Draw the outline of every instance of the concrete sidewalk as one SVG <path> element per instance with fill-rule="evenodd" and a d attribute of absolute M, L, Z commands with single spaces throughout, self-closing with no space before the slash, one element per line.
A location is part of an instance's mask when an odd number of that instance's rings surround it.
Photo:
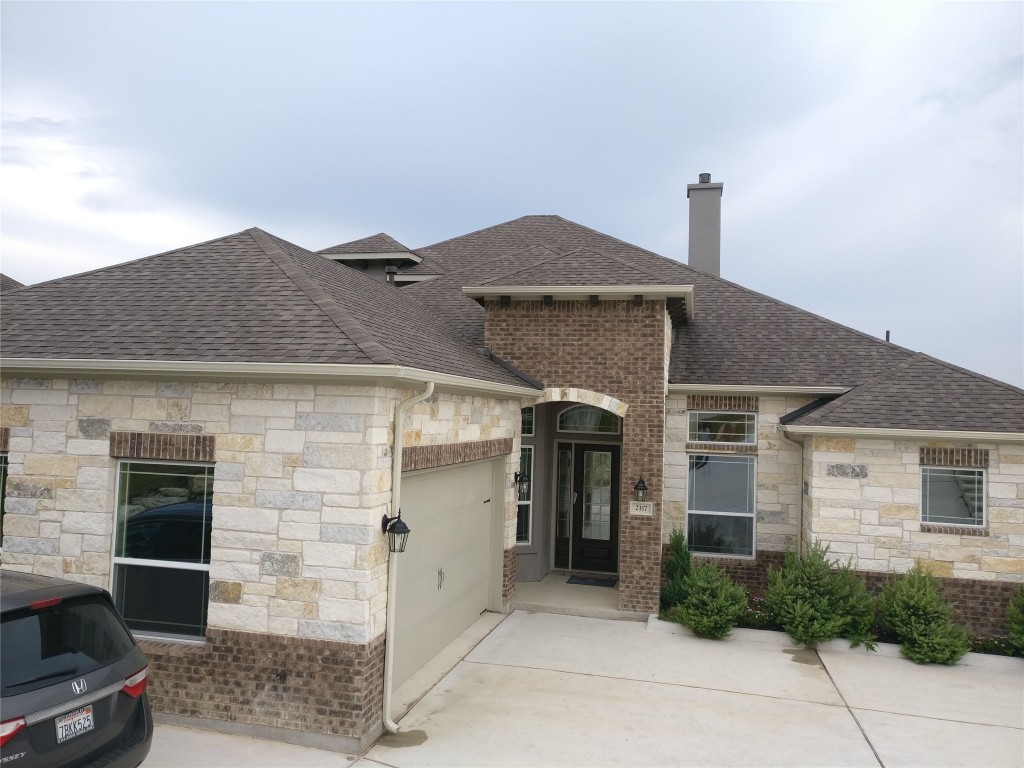
<path fill-rule="evenodd" d="M 680 626 L 656 621 L 641 623 L 517 611 L 503 621 L 400 721 L 401 732 L 383 736 L 362 758 L 160 725 L 147 767 L 267 765 L 338 766 L 415 768 L 419 766 L 800 766 L 1024 766 L 1024 660 L 972 655 L 955 667 L 918 666 L 899 657 L 896 648 L 882 645 L 877 653 L 849 650 L 843 641 L 826 644 L 817 653 L 793 646 L 784 634 L 739 630 L 726 642 L 700 640 Z"/>

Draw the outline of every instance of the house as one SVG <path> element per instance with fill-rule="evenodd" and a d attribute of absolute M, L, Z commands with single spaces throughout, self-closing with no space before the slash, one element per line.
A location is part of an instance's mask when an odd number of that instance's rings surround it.
<path fill-rule="evenodd" d="M 367 743 L 389 722 L 389 694 L 486 610 L 507 611 L 518 581 L 536 581 L 552 570 L 616 574 L 620 611 L 656 611 L 664 547 L 673 529 L 685 529 L 691 548 L 755 587 L 786 550 L 819 540 L 875 581 L 924 560 L 978 631 L 998 631 L 1006 602 L 1024 580 L 1024 391 L 852 330 L 717 277 L 722 186 L 704 175 L 687 189 L 691 208 L 690 267 L 556 216 L 528 216 L 413 251 L 384 233 L 315 253 L 256 229 L 116 266 L 2 293 L 3 566 L 65 576 L 109 588 L 153 663 L 153 705 L 167 719 L 351 750 Z M 405 553 L 389 555 L 387 528 L 399 514 L 412 530 Z"/>

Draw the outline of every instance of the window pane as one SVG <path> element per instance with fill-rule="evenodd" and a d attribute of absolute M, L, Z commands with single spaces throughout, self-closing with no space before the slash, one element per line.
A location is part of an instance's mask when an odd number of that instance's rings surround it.
<path fill-rule="evenodd" d="M 571 450 L 559 448 L 558 455 L 557 500 L 556 513 L 556 538 L 568 538 L 570 534 L 570 518 L 572 502 L 571 480 L 572 458 Z"/>
<path fill-rule="evenodd" d="M 605 541 L 610 540 L 611 504 L 612 478 L 611 479 L 612 453 L 604 451 L 584 451 L 583 490 L 583 521 L 582 538 Z"/>
<path fill-rule="evenodd" d="M 580 405 L 569 408 L 558 415 L 558 430 L 562 432 L 618 434 L 620 432 L 619 419 L 615 414 L 593 406 Z"/>
<path fill-rule="evenodd" d="M 524 436 L 532 436 L 534 433 L 534 421 L 535 411 L 534 407 L 529 407 L 521 409 L 521 434 Z"/>
<path fill-rule="evenodd" d="M 115 602 L 130 629 L 162 634 L 203 635 L 206 625 L 209 572 L 202 571 L 120 564 L 115 564 Z"/>
<path fill-rule="evenodd" d="M 922 471 L 922 522 L 945 524 L 980 526 L 984 525 L 984 474 L 982 470 L 976 470 L 924 467 Z"/>
<path fill-rule="evenodd" d="M 120 557 L 199 563 L 209 563 L 213 467 L 151 464 L 125 462 L 121 464 L 118 513 L 116 555 Z"/>
<path fill-rule="evenodd" d="M 521 446 L 520 471 L 532 480 L 524 493 L 521 489 L 518 493 L 517 528 L 516 543 L 529 543 L 530 539 L 532 499 L 533 489 L 533 469 L 532 464 L 533 446 Z"/>
<path fill-rule="evenodd" d="M 710 512 L 721 512 L 753 514 L 755 507 L 755 459 L 749 456 L 690 455 L 689 460 L 688 509 Z"/>
<path fill-rule="evenodd" d="M 4 504 L 6 493 L 6 484 L 8 464 L 8 459 L 7 455 L 0 455 L 0 545 L 2 545 L 4 509 Z"/>
<path fill-rule="evenodd" d="M 756 414 L 730 413 L 715 413 L 689 412 L 689 417 L 688 441 L 695 442 L 737 443 L 752 444 L 756 443 Z"/>
<path fill-rule="evenodd" d="M 754 522 L 752 516 L 710 515 L 690 512 L 688 516 L 688 543 L 690 551 L 746 556 L 753 556 L 753 530 Z"/>

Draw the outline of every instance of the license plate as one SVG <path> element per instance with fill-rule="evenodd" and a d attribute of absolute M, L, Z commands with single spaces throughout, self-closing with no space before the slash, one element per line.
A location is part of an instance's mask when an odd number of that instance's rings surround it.
<path fill-rule="evenodd" d="M 93 730 L 95 726 L 92 705 L 81 708 L 55 719 L 57 742 L 58 744 Z"/>

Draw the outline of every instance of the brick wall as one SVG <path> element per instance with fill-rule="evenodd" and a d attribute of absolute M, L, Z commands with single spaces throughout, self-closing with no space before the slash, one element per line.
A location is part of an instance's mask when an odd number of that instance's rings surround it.
<path fill-rule="evenodd" d="M 215 729 L 218 723 L 307 732 L 310 744 L 331 744 L 329 737 L 338 737 L 334 744 L 352 749 L 361 747 L 381 731 L 384 644 L 382 636 L 367 645 L 212 629 L 207 632 L 207 644 L 199 646 L 144 640 L 139 642 L 151 663 L 151 680 L 148 691 L 155 711 L 163 714 L 208 720 Z"/>
<path fill-rule="evenodd" d="M 631 301 L 604 301 L 592 306 L 588 301 L 555 301 L 546 307 L 541 301 L 514 301 L 505 307 L 494 301 L 486 302 L 485 341 L 494 354 L 541 380 L 549 388 L 584 388 L 617 399 L 629 407 L 623 419 L 619 545 L 620 610 L 649 612 L 657 609 L 660 559 L 665 392 L 665 354 L 667 335 L 665 302 L 650 300 L 638 306 Z M 655 512 L 652 517 L 630 517 L 627 512 L 633 484 L 642 475 L 649 488 L 647 499 L 654 502 Z"/>

